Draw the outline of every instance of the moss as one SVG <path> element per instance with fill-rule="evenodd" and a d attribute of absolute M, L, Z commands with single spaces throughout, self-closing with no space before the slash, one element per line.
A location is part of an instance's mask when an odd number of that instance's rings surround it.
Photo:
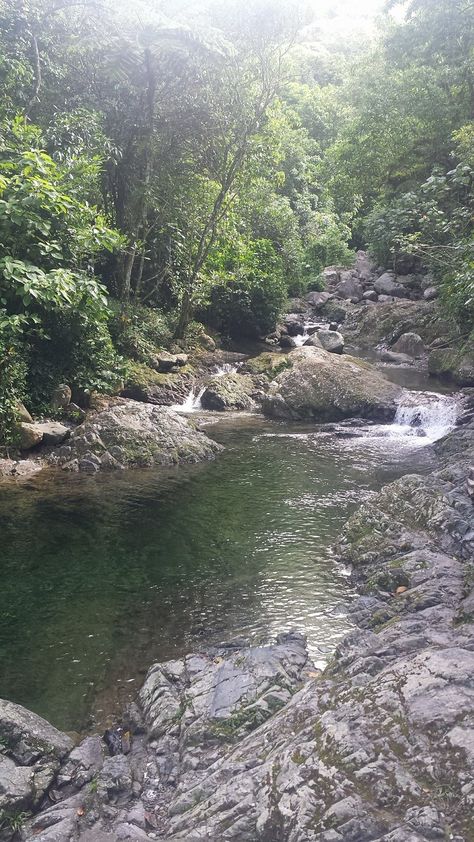
<path fill-rule="evenodd" d="M 306 757 L 298 750 L 300 749 L 296 749 L 293 754 L 291 758 L 293 763 L 297 765 L 301 765 L 305 763 L 306 759 Z"/>
<path fill-rule="evenodd" d="M 283 371 L 289 368 L 292 368 L 292 364 L 288 356 L 278 353 L 266 352 L 258 356 L 247 361 L 245 368 L 251 373 L 256 375 L 263 374 L 272 379 L 276 377 Z"/>

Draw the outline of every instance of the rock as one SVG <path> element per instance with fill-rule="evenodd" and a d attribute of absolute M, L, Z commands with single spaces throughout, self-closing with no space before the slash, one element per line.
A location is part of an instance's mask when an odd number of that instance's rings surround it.
<path fill-rule="evenodd" d="M 471 337 L 461 348 L 441 348 L 433 350 L 429 355 L 428 362 L 428 369 L 430 374 L 450 380 L 461 386 L 474 386 L 474 342 Z"/>
<path fill-rule="evenodd" d="M 29 424 L 33 423 L 33 419 L 29 412 L 21 401 L 17 401 L 16 406 L 16 413 L 18 422 L 29 423 Z"/>
<path fill-rule="evenodd" d="M 71 401 L 72 397 L 72 391 L 70 387 L 66 384 L 60 384 L 54 391 L 52 395 L 50 403 L 53 409 L 61 409 L 67 407 Z"/>
<path fill-rule="evenodd" d="M 324 291 L 319 292 L 311 292 L 306 295 L 306 300 L 310 307 L 314 310 L 318 311 L 322 309 L 326 303 L 334 297 L 330 292 Z"/>
<path fill-rule="evenodd" d="M 178 361 L 177 356 L 168 352 L 164 351 L 152 358 L 152 366 L 158 371 L 163 373 L 167 373 L 171 371 L 174 367 L 178 365 Z"/>
<path fill-rule="evenodd" d="M 398 274 L 396 277 L 396 282 L 401 285 L 408 289 L 412 290 L 416 289 L 420 287 L 420 281 L 419 276 L 414 274 L 410 274 L 404 275 Z"/>
<path fill-rule="evenodd" d="M 210 352 L 214 352 L 216 349 L 216 344 L 213 338 L 206 334 L 202 334 L 199 338 L 199 343 L 201 347 Z"/>
<path fill-rule="evenodd" d="M 339 268 L 332 266 L 331 267 L 327 267 L 322 271 L 321 276 L 323 283 L 327 286 L 334 286 L 338 283 L 339 279 Z"/>
<path fill-rule="evenodd" d="M 343 272 L 341 275 L 341 282 L 336 286 L 335 291 L 337 297 L 343 299 L 348 299 L 354 302 L 360 301 L 363 296 L 363 287 L 357 279 L 358 278 L 353 276 L 352 272 Z"/>
<path fill-rule="evenodd" d="M 334 330 L 318 330 L 316 335 L 323 349 L 328 352 L 333 353 L 342 354 L 344 349 L 344 338 L 341 333 Z"/>
<path fill-rule="evenodd" d="M 423 341 L 419 335 L 412 332 L 402 334 L 392 346 L 392 351 L 403 354 L 414 358 L 418 358 L 424 355 L 426 349 Z"/>
<path fill-rule="evenodd" d="M 396 282 L 394 272 L 386 272 L 374 282 L 374 290 L 380 295 L 386 295 L 391 297 L 400 298 L 409 297 L 407 290 L 402 284 Z"/>
<path fill-rule="evenodd" d="M 297 347 L 296 343 L 292 337 L 288 334 L 282 334 L 279 339 L 279 343 L 282 348 L 287 348 L 291 349 Z"/>
<path fill-rule="evenodd" d="M 388 295 L 381 294 L 378 299 L 379 303 L 396 303 L 397 299 L 395 297 Z"/>
<path fill-rule="evenodd" d="M 187 365 L 189 358 L 187 354 L 183 353 L 177 353 L 176 356 L 176 361 L 178 366 L 181 367 Z"/>
<path fill-rule="evenodd" d="M 315 333 L 311 334 L 304 344 L 304 347 L 313 347 L 323 349 L 323 347 L 322 343 L 318 337 L 317 333 L 319 332 L 317 330 Z"/>
<path fill-rule="evenodd" d="M 201 398 L 201 404 L 204 409 L 219 411 L 242 410 L 250 410 L 255 409 L 255 403 L 251 396 L 254 391 L 254 385 L 251 377 L 245 374 L 233 373 L 229 373 L 212 379 L 207 386 Z"/>
<path fill-rule="evenodd" d="M 44 465 L 40 460 L 24 459 L 19 460 L 7 459 L 0 459 L 0 478 L 19 479 L 23 479 L 32 476 L 42 470 Z"/>
<path fill-rule="evenodd" d="M 297 314 L 291 314 L 286 317 L 284 323 L 287 333 L 291 337 L 293 337 L 304 334 L 304 319 L 301 315 Z"/>
<path fill-rule="evenodd" d="M 290 353 L 291 367 L 279 374 L 263 402 L 264 413 L 273 417 L 298 420 L 336 421 L 351 417 L 360 417 L 390 420 L 394 417 L 397 399 L 401 391 L 399 387 L 389 382 L 370 364 L 349 356 L 338 356 L 316 348 L 304 347 Z"/>
<path fill-rule="evenodd" d="M 387 350 L 381 352 L 380 357 L 381 361 L 398 365 L 409 365 L 413 363 L 413 359 L 405 354 L 397 353 Z"/>
<path fill-rule="evenodd" d="M 436 300 L 439 296 L 439 290 L 437 287 L 431 286 L 424 290 L 423 295 L 424 300 L 429 301 Z"/>
<path fill-rule="evenodd" d="M 378 295 L 376 291 L 372 289 L 368 290 L 363 293 L 363 300 L 374 302 L 378 301 Z"/>
<path fill-rule="evenodd" d="M 335 299 L 327 301 L 322 310 L 328 321 L 336 323 L 338 325 L 345 321 L 348 315 L 351 311 L 351 305 L 347 302 L 341 303 Z"/>
<path fill-rule="evenodd" d="M 365 283 L 371 282 L 375 275 L 376 271 L 376 267 L 372 260 L 366 252 L 361 250 L 357 252 L 354 268 L 361 281 Z"/>
<path fill-rule="evenodd" d="M 0 810 L 12 813 L 30 810 L 37 807 L 60 767 L 60 762 L 72 748 L 72 741 L 44 720 L 22 707 L 8 701 L 0 700 L 0 738 L 2 749 L 0 756 Z"/>
<path fill-rule="evenodd" d="M 63 416 L 67 418 L 71 422 L 76 424 L 80 424 L 85 420 L 86 416 L 86 411 L 74 403 L 70 403 L 63 411 Z"/>
<path fill-rule="evenodd" d="M 438 315 L 436 302 L 414 301 L 406 299 L 396 299 L 384 302 L 381 295 L 375 312 L 372 306 L 365 308 L 358 307 L 351 309 L 344 324 L 344 333 L 346 344 L 353 346 L 371 350 L 381 344 L 393 345 L 403 333 L 413 332 L 421 336 L 425 344 L 429 345 L 435 337 L 440 335 L 445 319 Z"/>
<path fill-rule="evenodd" d="M 46 445 L 57 445 L 63 443 L 70 435 L 70 429 L 59 422 L 45 422 L 36 424 L 36 426 L 42 433 L 42 442 Z"/>
<path fill-rule="evenodd" d="M 41 444 L 43 437 L 43 433 L 38 424 L 24 422 L 19 424 L 18 428 L 20 440 L 20 446 L 21 450 L 29 450 Z"/>
<path fill-rule="evenodd" d="M 188 420 L 164 407 L 158 407 L 131 401 L 127 401 L 89 417 L 82 425 L 74 430 L 67 444 L 52 453 L 48 460 L 50 464 L 60 466 L 67 470 L 93 471 L 175 464 L 184 462 L 193 463 L 212 458 L 221 450 L 221 446 L 211 440 Z"/>

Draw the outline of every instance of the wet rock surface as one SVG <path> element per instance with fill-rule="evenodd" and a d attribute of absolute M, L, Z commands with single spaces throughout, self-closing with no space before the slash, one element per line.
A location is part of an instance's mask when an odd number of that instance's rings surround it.
<path fill-rule="evenodd" d="M 153 406 L 132 401 L 123 401 L 119 404 L 88 417 L 86 421 L 74 430 L 67 444 L 52 453 L 48 460 L 51 465 L 61 467 L 66 470 L 94 473 L 100 470 L 113 470 L 136 467 L 150 467 L 156 465 L 171 465 L 181 463 L 193 463 L 212 458 L 222 447 L 211 440 L 188 420 L 174 413 L 166 407 Z"/>
<path fill-rule="evenodd" d="M 134 732 L 130 750 L 110 756 L 101 737 L 88 737 L 72 751 L 69 740 L 18 706 L 0 705 L 0 730 L 3 740 L 3 808 L 14 812 L 14 804 L 23 804 L 35 814 L 24 822 L 19 838 L 44 842 L 115 842 L 120 839 L 202 840 L 209 839 L 243 842 L 420 842 L 437 838 L 472 842 L 474 803 L 474 613 L 472 465 L 474 461 L 474 424 L 471 400 L 467 396 L 459 427 L 435 445 L 440 464 L 430 476 L 407 476 L 383 488 L 349 519 L 336 552 L 341 560 L 352 565 L 352 578 L 359 594 L 349 608 L 355 629 L 342 642 L 324 673 L 318 673 L 307 659 L 304 639 L 295 632 L 280 636 L 275 644 L 251 647 L 240 641 L 207 652 L 153 666 L 124 726 Z M 32 795 L 25 768 L 42 777 Z"/>

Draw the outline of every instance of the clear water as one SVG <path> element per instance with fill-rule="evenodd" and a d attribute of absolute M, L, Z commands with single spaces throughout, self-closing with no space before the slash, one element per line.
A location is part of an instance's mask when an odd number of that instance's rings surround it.
<path fill-rule="evenodd" d="M 352 596 L 345 573 L 330 551 L 350 513 L 381 486 L 408 471 L 428 471 L 434 464 L 431 446 L 412 448 L 409 436 L 390 433 L 390 428 L 371 427 L 354 438 L 324 430 L 289 426 L 252 416 L 227 416 L 205 429 L 227 447 L 214 463 L 166 472 L 142 471 L 99 477 L 60 476 L 53 481 L 35 478 L 20 486 L 0 486 L 0 520 L 2 585 L 0 589 L 0 696 L 24 704 L 65 730 L 83 731 L 103 727 L 135 692 L 152 661 L 175 657 L 206 645 L 242 635 L 260 641 L 293 626 L 307 633 L 313 659 L 322 664 L 349 626 L 343 610 Z"/>

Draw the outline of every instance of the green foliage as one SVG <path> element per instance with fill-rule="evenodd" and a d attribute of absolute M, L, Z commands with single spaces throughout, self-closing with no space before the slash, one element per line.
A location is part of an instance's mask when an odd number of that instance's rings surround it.
<path fill-rule="evenodd" d="M 99 251 L 113 249 L 121 243 L 118 235 L 106 226 L 103 218 L 94 208 L 65 192 L 68 172 L 57 165 L 39 146 L 41 139 L 39 130 L 19 118 L 4 126 L 0 138 L 0 241 L 2 245 L 0 264 L 0 306 L 3 314 L 0 326 L 0 340 L 5 358 L 9 361 L 3 370 L 0 397 L 2 420 L 5 427 L 11 427 L 13 398 L 21 396 L 24 382 L 32 407 L 43 407 L 57 383 L 65 380 L 79 387 L 99 387 L 117 380 L 117 360 L 107 328 L 108 309 L 105 289 L 90 272 L 91 262 Z M 28 363 L 28 372 L 20 378 L 17 359 L 22 361 L 20 368 L 24 374 L 24 360 Z"/>
<path fill-rule="evenodd" d="M 24 349 L 21 341 L 23 329 L 25 325 L 25 318 L 21 315 L 9 316 L 4 309 L 0 309 L 0 441 L 10 441 L 17 413 L 17 402 L 25 397 L 27 368 L 24 353 Z"/>
<path fill-rule="evenodd" d="M 256 337 L 264 335 L 274 328 L 286 299 L 286 288 L 282 268 L 282 260 L 277 254 L 271 242 L 267 240 L 253 240 L 234 243 L 223 242 L 220 248 L 215 250 L 211 267 L 210 302 L 205 312 L 205 319 L 216 329 L 227 335 L 235 337 L 243 336 Z"/>
<path fill-rule="evenodd" d="M 168 321 L 163 313 L 155 309 L 141 305 L 131 304 L 124 310 L 117 301 L 113 308 L 113 314 L 109 322 L 110 331 L 114 344 L 120 354 L 137 361 L 146 363 L 152 354 L 156 353 L 157 348 L 165 346 L 170 342 L 172 334 Z"/>

